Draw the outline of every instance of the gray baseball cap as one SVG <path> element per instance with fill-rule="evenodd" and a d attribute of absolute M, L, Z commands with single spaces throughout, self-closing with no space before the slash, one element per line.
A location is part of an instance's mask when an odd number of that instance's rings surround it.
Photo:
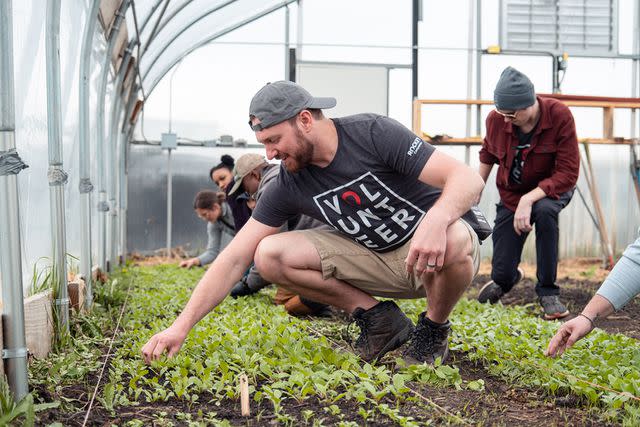
<path fill-rule="evenodd" d="M 272 83 L 268 83 L 254 95 L 250 105 L 249 115 L 260 120 L 260 124 L 252 125 L 251 120 L 248 122 L 253 131 L 259 131 L 277 124 L 293 117 L 301 111 L 305 109 L 323 109 L 336 107 L 336 99 L 332 97 L 313 97 L 309 92 L 299 85 L 293 82 L 287 81 L 277 81 Z"/>

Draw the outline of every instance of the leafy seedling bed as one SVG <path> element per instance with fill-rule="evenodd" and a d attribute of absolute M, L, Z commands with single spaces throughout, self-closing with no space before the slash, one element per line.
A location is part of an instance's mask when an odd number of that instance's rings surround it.
<path fill-rule="evenodd" d="M 82 425 L 120 308 L 127 300 L 120 330 L 89 414 L 88 425 L 341 425 L 345 426 L 376 425 L 601 425 L 638 422 L 638 407 L 633 397 L 640 394 L 640 352 L 636 341 L 624 336 L 595 332 L 559 362 L 546 359 L 540 353 L 558 324 L 540 321 L 532 307 L 485 306 L 470 300 L 462 300 L 453 314 L 452 363 L 439 366 L 397 367 L 399 352 L 386 356 L 380 365 L 367 365 L 351 352 L 344 340 L 345 320 L 293 319 L 271 302 L 271 292 L 248 298 L 226 301 L 194 328 L 177 357 L 143 365 L 139 350 L 151 335 L 169 325 L 184 305 L 203 270 L 181 270 L 174 266 L 162 266 L 129 267 L 114 275 L 112 282 L 96 290 L 98 305 L 91 315 L 74 323 L 75 347 L 31 366 L 31 380 L 36 402 L 60 401 L 59 407 L 39 412 L 37 425 Z M 248 375 L 251 407 L 250 417 L 240 416 L 238 375 Z M 424 301 L 402 301 L 401 306 L 414 320 L 423 308 Z M 622 349 L 612 356 L 612 348 Z"/>
<path fill-rule="evenodd" d="M 566 320 L 573 318 L 575 314 L 580 312 L 600 287 L 601 281 L 565 277 L 558 281 L 561 299 L 567 306 L 571 313 Z M 598 319 L 598 327 L 610 333 L 622 333 L 630 337 L 640 339 L 640 298 L 635 298 L 621 310 L 604 319 Z M 507 294 L 502 299 L 503 304 L 507 306 L 533 304 L 532 315 L 541 314 L 534 289 L 536 283 L 535 279 L 526 278 Z M 475 279 L 468 293 L 469 298 L 475 298 L 480 288 L 491 278 L 487 275 L 479 275 Z"/>

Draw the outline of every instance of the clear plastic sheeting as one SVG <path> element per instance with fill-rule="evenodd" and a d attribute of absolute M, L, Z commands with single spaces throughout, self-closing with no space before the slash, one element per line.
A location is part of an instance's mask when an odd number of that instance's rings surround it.
<path fill-rule="evenodd" d="M 47 134 L 45 29 L 46 9 L 40 1 L 13 1 L 13 20 L 16 130 L 15 137 L 17 151 L 22 159 L 30 167 L 18 174 L 19 197 L 21 222 L 23 281 L 25 287 L 30 286 L 35 266 L 42 268 L 51 263 L 52 244 L 51 240 L 49 195 Z M 79 65 L 82 37 L 79 37 L 86 23 L 90 2 L 69 1 L 62 1 L 60 29 L 61 101 L 63 161 L 69 180 L 64 186 L 65 190 L 67 230 L 67 252 L 75 258 L 80 257 L 78 150 L 79 115 L 78 111 Z M 91 60 L 90 99 L 91 158 L 95 159 L 95 123 L 100 60 L 104 54 L 105 40 L 100 31 L 95 33 Z M 95 171 L 95 164 L 91 164 L 91 170 Z"/>
<path fill-rule="evenodd" d="M 191 49 L 208 41 L 213 37 L 224 35 L 241 25 L 261 16 L 266 13 L 282 8 L 288 2 L 280 0 L 220 0 L 216 1 L 206 0 L 191 0 L 169 21 L 160 23 L 153 39 L 149 43 L 149 37 L 153 34 L 154 22 L 160 15 L 162 7 L 158 9 L 141 35 L 141 45 L 146 48 L 140 60 L 140 69 L 145 90 L 151 91 L 158 81 L 181 57 Z M 172 15 L 168 7 L 163 16 L 163 20 Z M 282 26 L 277 32 L 281 39 L 283 32 Z M 129 28 L 130 34 L 135 34 L 135 28 Z"/>

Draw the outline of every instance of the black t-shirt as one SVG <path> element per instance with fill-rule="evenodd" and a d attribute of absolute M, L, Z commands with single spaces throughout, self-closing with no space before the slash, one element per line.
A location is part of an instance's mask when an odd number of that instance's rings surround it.
<path fill-rule="evenodd" d="M 396 249 L 409 240 L 428 209 L 434 204 L 441 194 L 441 190 L 423 183 L 418 178 L 435 148 L 422 140 L 405 127 L 393 119 L 373 114 L 361 114 L 333 120 L 338 134 L 338 147 L 334 158 L 330 164 L 323 168 L 311 165 L 295 173 L 287 172 L 283 165 L 275 183 L 266 189 L 252 216 L 261 223 L 278 228 L 291 217 L 299 213 L 318 219 L 372 250 L 383 252 Z"/>
<path fill-rule="evenodd" d="M 524 159 L 523 152 L 531 147 L 531 140 L 537 128 L 537 124 L 529 133 L 523 133 L 519 127 L 515 127 L 519 143 L 515 148 L 516 152 L 510 169 L 509 180 L 514 183 L 518 184 L 522 184 L 521 177 L 522 179 L 522 171 L 524 167 Z"/>

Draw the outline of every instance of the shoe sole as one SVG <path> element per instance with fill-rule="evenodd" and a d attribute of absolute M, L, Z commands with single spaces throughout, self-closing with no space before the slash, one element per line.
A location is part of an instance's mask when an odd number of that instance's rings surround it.
<path fill-rule="evenodd" d="M 498 301 L 493 302 L 488 299 L 489 298 L 482 300 L 480 298 L 485 289 L 491 285 L 495 283 L 492 279 L 491 281 L 487 282 L 480 290 L 478 294 L 478 298 L 477 298 L 480 303 L 484 303 L 488 302 L 492 304 L 498 303 L 496 302 Z"/>
<path fill-rule="evenodd" d="M 484 303 L 489 302 L 492 304 L 494 304 L 498 302 L 501 297 L 498 300 L 498 301 L 492 302 L 487 299 L 483 301 L 479 298 L 484 290 L 489 286 L 494 283 L 496 283 L 492 280 L 491 280 L 485 284 L 480 290 L 478 294 L 478 298 L 477 298 L 480 303 Z M 517 285 L 519 283 L 525 278 L 524 270 L 518 266 L 517 271 L 518 272 L 520 277 L 517 279 L 513 286 Z M 504 296 L 504 292 L 503 295 L 501 296 Z"/>
<path fill-rule="evenodd" d="M 563 318 L 569 315 L 570 314 L 569 310 L 566 310 L 566 311 L 562 313 L 544 314 L 544 319 L 547 320 L 554 320 Z"/>
<path fill-rule="evenodd" d="M 413 324 L 407 324 L 407 326 L 400 331 L 393 337 L 389 341 L 368 363 L 377 363 L 379 359 L 383 357 L 386 353 L 394 350 L 398 348 L 408 341 L 412 332 L 414 327 Z"/>
<path fill-rule="evenodd" d="M 432 361 L 421 361 L 413 357 L 409 356 L 403 358 L 403 360 L 406 366 L 426 364 L 433 366 L 435 362 L 435 359 L 432 363 Z M 441 358 L 441 364 L 445 364 L 449 359 L 450 352 L 448 346 L 444 354 Z"/>

